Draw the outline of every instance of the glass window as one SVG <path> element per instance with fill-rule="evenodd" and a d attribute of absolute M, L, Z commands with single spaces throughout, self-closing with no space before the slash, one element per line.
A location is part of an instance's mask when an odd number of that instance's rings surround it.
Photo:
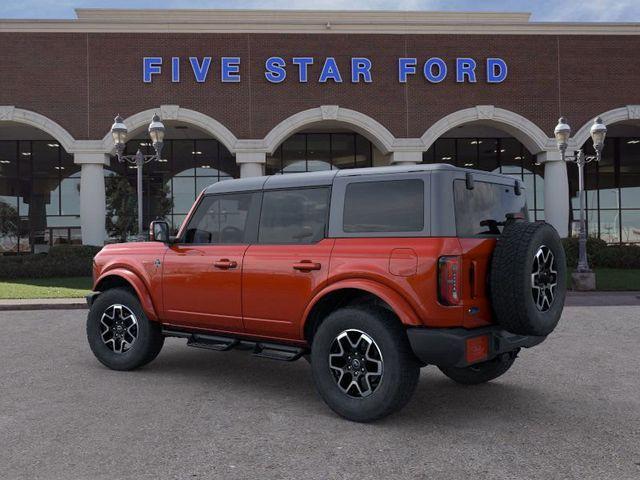
<path fill-rule="evenodd" d="M 478 163 L 476 167 L 473 167 L 479 169 L 492 172 L 498 170 L 498 156 L 501 152 L 501 150 L 505 150 L 502 154 L 506 152 L 506 148 L 502 148 L 499 144 L 498 139 L 493 139 L 485 138 L 483 139 L 477 139 L 478 145 Z"/>
<path fill-rule="evenodd" d="M 626 210 L 622 212 L 621 228 L 622 226 L 622 241 L 626 243 L 640 243 L 640 210 Z"/>
<path fill-rule="evenodd" d="M 617 210 L 600 210 L 599 214 L 600 222 L 600 238 L 604 240 L 608 243 L 616 243 L 620 242 L 620 212 Z"/>
<path fill-rule="evenodd" d="M 46 141 L 33 141 L 32 146 L 31 153 L 34 177 L 57 177 L 60 171 L 59 154 L 59 148 L 57 143 L 53 143 Z"/>
<path fill-rule="evenodd" d="M 325 234 L 328 213 L 329 199 L 329 188 L 306 188 L 264 192 L 259 231 L 259 242 L 265 244 L 310 244 L 321 240 Z"/>
<path fill-rule="evenodd" d="M 331 149 L 330 134 L 307 134 L 307 155 L 308 171 L 331 170 Z"/>
<path fill-rule="evenodd" d="M 194 244 L 231 244 L 248 243 L 249 223 L 251 208 L 256 209 L 255 200 L 258 194 L 250 193 L 242 193 L 238 194 L 231 194 L 207 196 L 202 199 L 189 223 L 185 233 L 185 243 Z"/>
<path fill-rule="evenodd" d="M 195 149 L 195 142 L 192 140 L 173 140 L 172 170 L 175 176 L 195 176 L 194 161 L 194 157 L 199 156 L 195 153 L 199 151 Z"/>
<path fill-rule="evenodd" d="M 339 133 L 331 135 L 331 144 L 333 164 L 337 169 L 355 168 L 356 152 L 356 142 L 355 135 L 348 133 Z"/>
<path fill-rule="evenodd" d="M 188 213 L 195 200 L 195 188 L 193 178 L 188 178 L 174 177 L 172 181 L 172 190 L 174 203 L 173 208 L 174 213 L 181 213 L 185 214 Z"/>
<path fill-rule="evenodd" d="M 511 138 L 500 138 L 500 155 L 501 173 L 508 174 L 521 174 L 522 172 L 523 155 L 522 150 L 522 146 L 518 140 Z"/>
<path fill-rule="evenodd" d="M 291 173 L 306 172 L 306 136 L 302 134 L 296 134 L 285 141 L 282 146 L 282 154 L 283 162 L 282 173 Z"/>
<path fill-rule="evenodd" d="M 18 177 L 17 145 L 16 141 L 0 141 L 0 178 L 5 177 Z"/>
<path fill-rule="evenodd" d="M 267 155 L 266 160 L 265 171 L 266 175 L 270 175 L 282 173 L 281 171 L 282 167 L 282 146 L 279 146 L 276 150 L 272 155 Z"/>
<path fill-rule="evenodd" d="M 356 167 L 359 168 L 372 167 L 372 144 L 369 140 L 364 137 L 360 135 L 355 135 L 356 139 Z"/>
<path fill-rule="evenodd" d="M 479 168 L 478 163 L 478 156 L 479 148 L 484 148 L 486 142 L 491 141 L 486 139 L 463 138 L 457 140 L 457 164 L 459 167 L 474 168 Z"/>
<path fill-rule="evenodd" d="M 524 195 L 516 196 L 513 187 L 502 185 L 476 181 L 472 190 L 467 189 L 465 180 L 454 180 L 454 199 L 457 235 L 461 237 L 467 237 L 481 235 L 500 235 L 502 227 L 501 223 L 505 221 L 508 213 L 522 213 L 528 220 L 528 214 Z"/>
<path fill-rule="evenodd" d="M 348 184 L 346 189 L 343 222 L 343 230 L 350 233 L 355 232 L 415 232 L 424 230 L 424 181 L 415 179 L 403 180 L 368 182 L 356 182 Z"/>
<path fill-rule="evenodd" d="M 435 163 L 446 163 L 455 165 L 457 160 L 456 159 L 456 140 L 448 138 L 443 138 L 438 140 L 435 145 Z"/>

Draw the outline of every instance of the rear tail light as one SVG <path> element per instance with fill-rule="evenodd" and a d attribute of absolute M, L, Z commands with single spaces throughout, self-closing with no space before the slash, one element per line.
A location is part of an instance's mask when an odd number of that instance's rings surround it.
<path fill-rule="evenodd" d="M 439 258 L 438 263 L 438 286 L 439 302 L 445 305 L 458 305 L 460 300 L 460 273 L 461 259 L 457 256 L 444 256 Z"/>

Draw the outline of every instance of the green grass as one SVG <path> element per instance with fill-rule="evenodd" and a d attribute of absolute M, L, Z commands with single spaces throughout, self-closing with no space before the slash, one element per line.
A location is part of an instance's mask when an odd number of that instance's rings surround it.
<path fill-rule="evenodd" d="M 69 277 L 67 278 L 22 279 L 12 280 L 0 280 L 0 299 L 25 299 L 48 298 L 75 298 L 82 297 L 90 292 L 92 285 L 92 281 L 91 277 Z"/>
<path fill-rule="evenodd" d="M 0 299 L 24 299 L 47 298 L 77 298 L 82 297 L 90 292 L 92 284 L 92 277 L 70 277 L 66 278 L 25 279 L 6 281 L 0 279 Z M 604 291 L 619 291 L 640 290 L 640 269 L 611 269 L 600 268 L 595 269 L 596 275 L 597 289 Z M 570 279 L 571 269 L 568 274 Z"/>
<path fill-rule="evenodd" d="M 633 291 L 640 290 L 640 269 L 618 269 L 596 268 L 594 270 L 596 274 L 596 284 L 597 290 L 606 291 Z M 568 273 L 570 285 L 570 277 L 572 269 Z"/>

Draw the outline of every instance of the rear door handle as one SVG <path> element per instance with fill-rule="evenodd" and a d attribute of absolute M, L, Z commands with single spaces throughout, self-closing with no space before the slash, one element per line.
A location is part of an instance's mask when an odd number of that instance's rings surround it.
<path fill-rule="evenodd" d="M 293 269 L 301 271 L 305 271 L 320 270 L 321 268 L 321 264 L 319 263 L 313 262 L 309 260 L 304 260 L 293 264 Z"/>
<path fill-rule="evenodd" d="M 214 262 L 214 267 L 221 269 L 233 269 L 237 267 L 237 263 L 236 261 L 232 261 L 228 259 L 221 259 L 219 260 Z"/>

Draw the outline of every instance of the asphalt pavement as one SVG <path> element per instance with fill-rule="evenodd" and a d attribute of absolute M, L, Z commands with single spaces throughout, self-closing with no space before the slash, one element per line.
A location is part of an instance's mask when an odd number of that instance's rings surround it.
<path fill-rule="evenodd" d="M 339 418 L 324 405 L 314 390 L 307 362 L 286 363 L 250 357 L 246 352 L 219 353 L 185 347 L 185 340 L 169 339 L 156 361 L 136 372 L 111 372 L 95 360 L 86 344 L 84 325 L 86 310 L 0 312 L 0 479 L 340 479 L 574 479 L 640 479 L 640 306 L 618 307 L 567 307 L 558 330 L 542 345 L 522 352 L 511 371 L 495 382 L 475 387 L 457 386 L 432 367 L 423 369 L 419 386 L 410 404 L 402 412 L 374 424 L 355 424 Z"/>

